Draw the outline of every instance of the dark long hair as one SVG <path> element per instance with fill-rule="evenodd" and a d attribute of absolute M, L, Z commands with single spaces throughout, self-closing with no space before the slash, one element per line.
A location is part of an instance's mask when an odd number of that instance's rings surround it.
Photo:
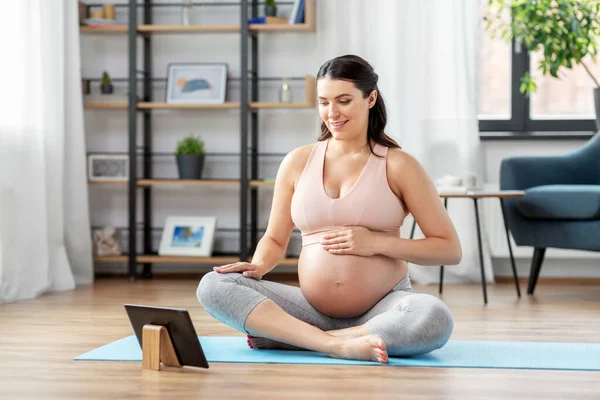
<path fill-rule="evenodd" d="M 362 92 L 363 98 L 367 98 L 372 91 L 376 90 L 378 95 L 375 103 L 369 111 L 367 138 L 368 146 L 373 154 L 372 142 L 391 148 L 400 148 L 397 142 L 389 136 L 385 134 L 384 130 L 387 123 L 387 113 L 385 103 L 378 86 L 378 76 L 372 67 L 367 61 L 360 57 L 355 55 L 344 55 L 329 60 L 322 65 L 319 70 L 317 75 L 317 79 L 326 78 L 350 81 Z M 329 139 L 332 135 L 324 121 L 321 125 L 321 134 L 318 140 L 321 141 Z"/>

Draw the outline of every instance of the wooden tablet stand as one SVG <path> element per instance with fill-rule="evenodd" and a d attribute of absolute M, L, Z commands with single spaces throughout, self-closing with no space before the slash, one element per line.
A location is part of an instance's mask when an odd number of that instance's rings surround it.
<path fill-rule="evenodd" d="M 142 368 L 159 371 L 162 364 L 168 366 L 181 367 L 168 331 L 165 326 L 148 324 L 143 326 L 142 339 L 142 351 L 143 355 L 142 362 Z"/>

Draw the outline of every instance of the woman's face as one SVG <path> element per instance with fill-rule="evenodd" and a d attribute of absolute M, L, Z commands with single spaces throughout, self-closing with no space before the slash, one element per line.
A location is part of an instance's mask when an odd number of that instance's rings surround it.
<path fill-rule="evenodd" d="M 366 135 L 368 126 L 368 121 L 369 109 L 375 102 L 377 93 L 374 89 L 367 98 L 364 98 L 361 91 L 355 87 L 354 83 L 349 81 L 326 78 L 320 78 L 317 83 L 317 92 L 319 104 L 319 113 L 322 120 L 323 120 L 335 139 L 344 140 L 353 139 L 360 135 Z"/>

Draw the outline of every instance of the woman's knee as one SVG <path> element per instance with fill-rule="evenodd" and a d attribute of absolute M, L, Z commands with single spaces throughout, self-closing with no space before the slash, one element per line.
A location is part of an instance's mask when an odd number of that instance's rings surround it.
<path fill-rule="evenodd" d="M 223 289 L 223 285 L 230 283 L 235 283 L 236 275 L 241 275 L 236 273 L 226 274 L 221 274 L 213 271 L 204 275 L 200 281 L 196 293 L 197 297 L 200 303 L 206 310 L 210 310 L 216 302 L 219 297 L 224 295 L 226 291 Z"/>
<path fill-rule="evenodd" d="M 439 348 L 446 344 L 452 333 L 454 324 L 452 315 L 450 310 L 446 304 L 438 298 L 434 296 L 426 294 L 417 294 L 410 296 L 413 302 L 418 304 L 413 304 L 414 308 L 418 308 L 418 312 L 422 315 L 422 320 L 425 326 L 423 327 L 426 331 L 432 344 L 435 349 Z"/>

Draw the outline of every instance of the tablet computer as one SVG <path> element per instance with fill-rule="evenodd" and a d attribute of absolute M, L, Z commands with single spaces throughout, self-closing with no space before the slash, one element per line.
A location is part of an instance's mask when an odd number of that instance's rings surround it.
<path fill-rule="evenodd" d="M 142 342 L 143 327 L 148 324 L 165 326 L 170 336 L 177 357 L 181 365 L 205 368 L 209 367 L 194 327 L 187 309 L 161 307 L 153 306 L 130 304 L 126 304 L 125 308 L 141 348 Z"/>

